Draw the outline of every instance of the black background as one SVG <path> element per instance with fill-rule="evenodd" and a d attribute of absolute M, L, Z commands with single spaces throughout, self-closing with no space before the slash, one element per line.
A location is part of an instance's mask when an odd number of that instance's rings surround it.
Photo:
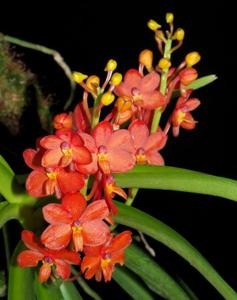
<path fill-rule="evenodd" d="M 143 0 L 139 3 L 114 1 L 109 3 L 67 1 L 65 4 L 55 3 L 53 8 L 46 5 L 31 4 L 18 7 L 14 5 L 4 8 L 1 13 L 0 24 L 0 32 L 44 45 L 59 51 L 73 70 L 77 70 L 87 74 L 97 74 L 104 77 L 103 69 L 109 57 L 118 60 L 118 70 L 123 72 L 132 67 L 137 67 L 137 58 L 140 51 L 146 48 L 156 51 L 156 45 L 152 33 L 146 26 L 147 19 L 154 18 L 165 24 L 165 12 L 170 11 L 175 14 L 175 26 L 185 28 L 186 34 L 184 46 L 173 56 L 174 62 L 179 63 L 187 52 L 197 50 L 203 57 L 197 68 L 200 75 L 217 74 L 219 80 L 193 94 L 201 100 L 202 105 L 194 114 L 199 123 L 196 129 L 191 132 L 182 131 L 178 140 L 171 137 L 167 146 L 162 152 L 168 165 L 182 167 L 237 179 L 236 136 L 236 74 L 236 52 L 235 45 L 236 27 L 233 2 L 229 0 L 218 3 L 205 1 L 170 1 L 166 0 L 148 1 Z M 141 191 L 136 203 L 137 206 L 154 215 L 175 229 L 185 237 L 207 258 L 226 280 L 237 290 L 237 264 L 236 260 L 237 246 L 235 245 L 237 204 L 228 200 L 206 196 L 172 192 L 161 192 Z M 23 54 L 22 58 L 30 69 L 36 74 L 45 92 L 53 94 L 56 110 L 60 107 L 69 94 L 69 85 L 62 72 L 49 56 L 15 46 L 15 52 Z M 184 261 L 161 245 L 150 241 L 157 250 L 157 261 L 175 275 L 183 277 L 201 299 L 222 299 L 202 277 Z M 13 154 L 4 153 L 17 170 L 22 165 L 21 152 L 25 147 L 34 146 L 34 141 L 39 133 L 36 126 L 32 123 L 31 128 L 20 140 L 3 136 L 1 144 L 12 145 Z M 106 286 L 107 295 L 104 299 L 109 299 L 113 294 L 113 299 L 117 299 L 116 285 Z M 157 51 L 156 59 L 160 56 Z"/>

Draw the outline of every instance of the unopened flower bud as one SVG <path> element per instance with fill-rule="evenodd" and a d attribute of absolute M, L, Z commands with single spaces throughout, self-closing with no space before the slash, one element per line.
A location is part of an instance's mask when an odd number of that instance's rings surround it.
<path fill-rule="evenodd" d="M 184 40 L 185 32 L 182 28 L 178 28 L 174 33 L 172 38 L 173 40 L 182 41 Z"/>
<path fill-rule="evenodd" d="M 116 104 L 118 112 L 122 113 L 130 109 L 132 105 L 132 102 L 130 98 L 126 96 L 122 96 L 124 97 L 119 97 L 117 100 Z"/>
<path fill-rule="evenodd" d="M 111 85 L 116 86 L 120 84 L 122 80 L 122 74 L 117 72 L 113 74 L 111 78 L 110 83 Z"/>
<path fill-rule="evenodd" d="M 142 51 L 139 56 L 139 63 L 145 66 L 148 71 L 152 69 L 153 56 L 153 52 L 151 50 L 147 49 L 146 49 Z"/>
<path fill-rule="evenodd" d="M 92 92 L 97 93 L 97 88 L 98 88 L 100 84 L 100 80 L 98 76 L 95 75 L 91 75 L 91 77 L 90 75 L 86 81 L 86 85 L 88 89 Z"/>
<path fill-rule="evenodd" d="M 161 58 L 158 64 L 158 67 L 163 70 L 166 69 L 168 69 L 171 65 L 170 59 L 169 61 L 167 58 Z"/>
<path fill-rule="evenodd" d="M 173 23 L 174 17 L 173 13 L 168 12 L 167 14 L 166 12 L 166 21 L 169 25 L 169 23 Z"/>
<path fill-rule="evenodd" d="M 110 59 L 107 63 L 105 69 L 105 71 L 114 71 L 116 69 L 117 65 L 117 64 L 116 60 Z"/>
<path fill-rule="evenodd" d="M 196 70 L 196 69 L 190 67 L 188 68 L 187 68 L 183 70 L 179 73 L 180 80 L 183 85 L 187 86 L 195 80 L 197 79 L 198 75 L 197 71 Z"/>
<path fill-rule="evenodd" d="M 199 53 L 195 51 L 188 53 L 185 58 L 185 61 L 188 67 L 191 67 L 196 64 L 200 61 L 201 57 Z"/>
<path fill-rule="evenodd" d="M 112 93 L 108 91 L 109 92 L 105 92 L 102 96 L 101 99 L 101 103 L 106 106 L 110 105 L 114 100 L 115 98 L 114 94 L 112 94 Z"/>
<path fill-rule="evenodd" d="M 59 129 L 68 129 L 72 128 L 72 116 L 70 112 L 70 114 L 64 113 L 60 113 L 62 114 L 58 114 L 54 117 L 53 122 L 53 124 L 54 128 L 58 130 Z"/>
<path fill-rule="evenodd" d="M 157 29 L 161 28 L 161 25 L 156 22 L 155 20 L 151 19 L 147 22 L 147 24 L 148 28 L 152 30 L 152 31 L 156 31 Z"/>
<path fill-rule="evenodd" d="M 83 80 L 85 80 L 88 76 L 82 73 L 78 72 L 73 72 L 72 74 L 72 78 L 75 82 L 80 84 Z"/>

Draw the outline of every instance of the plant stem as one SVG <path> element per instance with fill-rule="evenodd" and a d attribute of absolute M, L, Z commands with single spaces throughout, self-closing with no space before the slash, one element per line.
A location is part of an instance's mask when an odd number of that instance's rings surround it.
<path fill-rule="evenodd" d="M 5 224 L 2 229 L 3 236 L 4 246 L 5 254 L 6 258 L 7 270 L 9 270 L 10 260 L 10 253 L 9 240 L 8 236 L 7 225 Z"/>
<path fill-rule="evenodd" d="M 154 114 L 151 127 L 151 133 L 152 133 L 156 132 L 159 125 L 160 120 L 162 113 L 162 112 L 161 108 L 157 108 L 154 113 Z M 166 94 L 167 82 L 167 77 L 169 70 L 168 68 L 162 71 L 161 77 L 160 88 L 160 92 L 164 95 Z M 172 39 L 168 38 L 166 44 L 165 43 L 164 54 L 164 58 L 170 59 L 171 55 L 171 52 L 170 52 L 172 44 Z"/>
<path fill-rule="evenodd" d="M 2 38 L 4 41 L 23 47 L 41 52 L 45 54 L 52 55 L 57 64 L 61 67 L 65 74 L 68 79 L 69 79 L 71 88 L 70 95 L 64 106 L 64 110 L 68 109 L 73 99 L 75 88 L 75 83 L 72 79 L 72 73 L 70 68 L 64 60 L 60 53 L 57 51 L 41 45 L 33 43 L 17 38 L 7 35 L 3 35 Z"/>
<path fill-rule="evenodd" d="M 95 129 L 94 128 L 99 122 L 101 110 L 99 107 L 102 94 L 103 94 L 103 92 L 99 92 L 97 97 L 94 101 L 93 111 L 91 125 L 91 130 Z"/>
<path fill-rule="evenodd" d="M 102 298 L 93 290 L 81 276 L 78 276 L 76 279 L 78 283 L 86 294 L 90 296 L 92 299 L 97 300 L 102 300 Z M 72 272 L 74 275 L 78 275 L 78 273 L 76 269 L 72 267 Z"/>

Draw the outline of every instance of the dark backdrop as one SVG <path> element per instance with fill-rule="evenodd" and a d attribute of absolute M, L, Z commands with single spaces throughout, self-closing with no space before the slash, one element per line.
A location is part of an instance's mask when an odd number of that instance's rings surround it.
<path fill-rule="evenodd" d="M 175 25 L 185 28 L 186 34 L 184 46 L 174 57 L 178 63 L 187 52 L 197 50 L 202 54 L 202 60 L 197 67 L 200 75 L 215 73 L 220 79 L 194 94 L 202 100 L 202 106 L 194 113 L 199 122 L 196 130 L 189 132 L 182 131 L 178 139 L 170 138 L 168 145 L 162 152 L 168 165 L 183 167 L 237 179 L 236 167 L 237 163 L 235 142 L 236 136 L 236 120 L 235 103 L 236 75 L 235 25 L 234 4 L 229 0 L 218 3 L 205 1 L 166 1 L 158 0 L 154 2 L 143 0 L 139 3 L 114 1 L 109 3 L 68 1 L 64 4 L 56 3 L 53 9 L 45 5 L 32 4 L 24 7 L 10 6 L 1 11 L 0 32 L 44 45 L 59 51 L 72 69 L 88 74 L 97 74 L 102 76 L 105 63 L 110 58 L 115 58 L 119 65 L 118 70 L 123 72 L 129 68 L 137 66 L 138 53 L 145 48 L 156 49 L 152 32 L 145 26 L 148 18 L 154 18 L 164 22 L 164 15 L 168 10 L 175 13 Z M 207 196 L 170 192 L 155 192 L 141 191 L 136 205 L 159 218 L 182 234 L 203 253 L 224 278 L 237 290 L 237 266 L 236 257 L 237 247 L 235 243 L 237 204 L 227 200 Z M 50 57 L 27 49 L 16 47 L 15 52 L 24 53 L 22 57 L 26 64 L 37 76 L 45 92 L 52 94 L 55 100 L 55 109 L 58 109 L 69 93 L 69 87 L 64 75 Z M 202 277 L 184 261 L 161 245 L 150 241 L 157 249 L 157 260 L 173 274 L 183 277 L 201 299 L 222 299 Z M 12 146 L 18 158 L 6 154 L 18 169 L 22 162 L 20 152 L 27 146 L 33 146 L 37 133 L 37 128 L 32 124 L 32 130 L 28 130 L 28 135 L 20 138 L 22 140 L 3 137 L 5 143 Z M 114 284 L 106 288 L 109 299 L 116 288 Z M 112 299 L 118 299 L 115 294 Z"/>

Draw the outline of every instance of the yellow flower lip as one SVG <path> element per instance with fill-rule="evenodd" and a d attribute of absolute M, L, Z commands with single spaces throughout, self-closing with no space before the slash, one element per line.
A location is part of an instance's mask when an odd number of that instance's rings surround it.
<path fill-rule="evenodd" d="M 54 180 L 56 179 L 58 174 L 56 173 L 58 172 L 47 172 L 46 174 L 49 179 Z"/>

